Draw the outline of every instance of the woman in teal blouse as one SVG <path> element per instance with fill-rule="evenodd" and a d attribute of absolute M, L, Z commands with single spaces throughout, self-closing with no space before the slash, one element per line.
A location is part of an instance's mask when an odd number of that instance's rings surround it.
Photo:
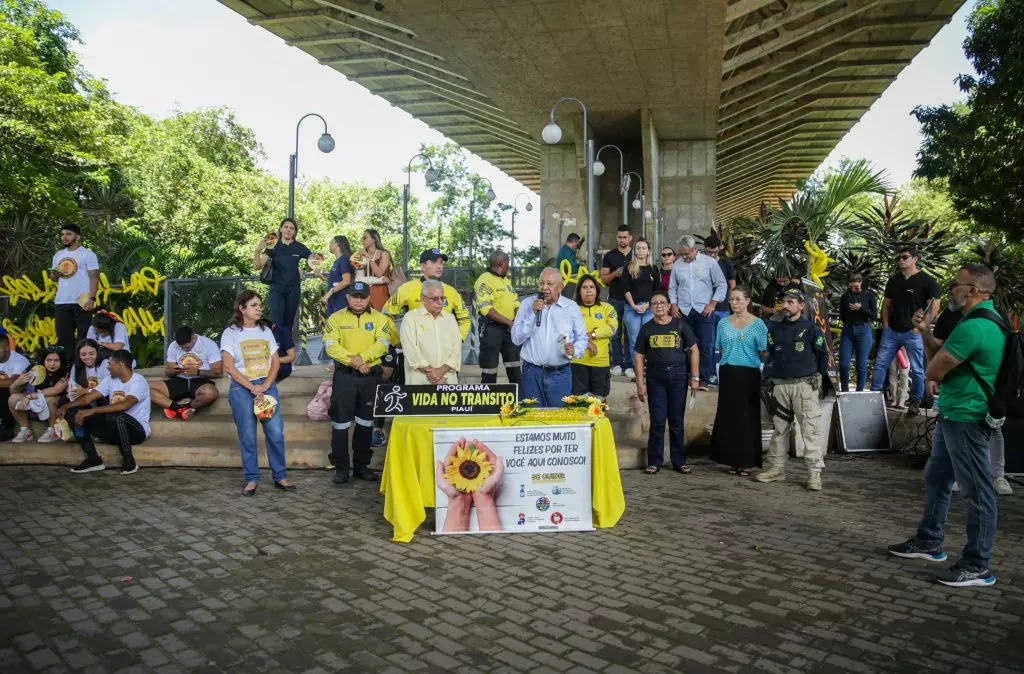
<path fill-rule="evenodd" d="M 713 428 L 710 457 L 716 462 L 730 466 L 730 473 L 748 477 L 750 468 L 760 468 L 762 464 L 761 427 L 760 411 L 761 364 L 767 352 L 767 324 L 749 311 L 751 300 L 748 289 L 737 286 L 731 290 L 728 300 L 733 313 L 718 324 L 715 346 L 721 353 L 717 412 Z"/>

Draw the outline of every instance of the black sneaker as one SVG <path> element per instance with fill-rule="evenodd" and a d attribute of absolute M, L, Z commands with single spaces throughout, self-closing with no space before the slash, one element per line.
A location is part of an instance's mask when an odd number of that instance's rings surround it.
<path fill-rule="evenodd" d="M 367 468 L 355 468 L 353 471 L 353 476 L 358 479 L 369 481 L 378 481 L 379 479 L 378 475 L 373 471 Z"/>
<path fill-rule="evenodd" d="M 333 479 L 333 484 L 339 485 L 348 483 L 350 478 L 349 479 L 349 474 L 347 469 L 343 472 L 335 472 Z"/>
<path fill-rule="evenodd" d="M 920 401 L 916 400 L 910 400 L 907 407 L 906 416 L 917 416 L 920 412 Z"/>
<path fill-rule="evenodd" d="M 892 555 L 902 558 L 915 559 L 922 559 L 935 562 L 941 562 L 947 560 L 947 555 L 944 551 L 941 546 L 935 548 L 927 549 L 919 546 L 913 538 L 902 543 L 888 546 L 888 552 Z"/>
<path fill-rule="evenodd" d="M 996 576 L 986 569 L 981 571 L 973 571 L 955 565 L 947 569 L 938 573 L 935 576 L 936 581 L 944 585 L 954 587 L 988 586 L 996 584 Z"/>
<path fill-rule="evenodd" d="M 121 475 L 128 475 L 136 473 L 138 470 L 138 465 L 134 460 L 130 460 L 132 461 L 123 463 L 120 472 Z"/>
<path fill-rule="evenodd" d="M 101 459 L 91 460 L 86 458 L 80 465 L 70 471 L 77 474 L 99 471 L 105 470 L 105 466 Z"/>

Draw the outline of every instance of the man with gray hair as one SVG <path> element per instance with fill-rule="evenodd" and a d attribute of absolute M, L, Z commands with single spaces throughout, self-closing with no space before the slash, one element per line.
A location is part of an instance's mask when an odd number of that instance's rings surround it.
<path fill-rule="evenodd" d="M 678 239 L 679 257 L 673 265 L 669 288 L 672 316 L 685 320 L 697 336 L 700 356 L 700 389 L 706 391 L 709 385 L 717 385 L 718 381 L 712 351 L 715 340 L 715 323 L 714 312 L 717 305 L 725 301 L 727 290 L 727 281 L 717 261 L 711 257 L 698 252 L 695 238 L 687 233 Z"/>
<path fill-rule="evenodd" d="M 457 319 L 451 312 L 444 311 L 445 288 L 441 280 L 427 279 L 421 283 L 421 305 L 407 313 L 401 324 L 400 335 L 404 358 L 405 383 L 423 385 L 458 384 L 458 372 L 460 368 L 462 340 Z"/>
<path fill-rule="evenodd" d="M 542 407 L 560 407 L 562 398 L 570 394 L 572 382 L 570 364 L 571 358 L 581 358 L 589 342 L 585 322 L 578 304 L 561 295 L 563 287 L 560 271 L 549 267 L 542 271 L 539 282 L 539 293 L 524 300 L 516 313 L 511 335 L 513 343 L 521 347 L 522 383 L 519 394 L 520 399 L 536 399 Z"/>

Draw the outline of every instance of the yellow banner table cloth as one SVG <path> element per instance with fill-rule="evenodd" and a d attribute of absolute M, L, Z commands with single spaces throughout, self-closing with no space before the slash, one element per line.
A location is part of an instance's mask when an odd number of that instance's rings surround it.
<path fill-rule="evenodd" d="M 592 445 L 592 504 L 594 525 L 598 528 L 612 528 L 624 512 L 625 505 L 611 424 L 607 418 L 588 419 L 585 409 L 572 408 L 557 410 L 531 410 L 522 416 L 503 419 L 497 416 L 433 417 L 398 417 L 393 420 L 385 461 L 381 490 L 385 496 L 384 516 L 394 529 L 393 541 L 410 543 L 416 529 L 426 520 L 426 508 L 435 506 L 434 462 L 432 429 L 442 427 L 542 426 L 593 422 Z"/>

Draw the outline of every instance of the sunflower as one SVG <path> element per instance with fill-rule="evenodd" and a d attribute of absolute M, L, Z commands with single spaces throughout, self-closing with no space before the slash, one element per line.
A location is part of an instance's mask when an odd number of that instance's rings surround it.
<path fill-rule="evenodd" d="M 574 404 L 580 401 L 580 396 L 570 395 L 562 398 L 562 402 L 568 404 Z"/>
<path fill-rule="evenodd" d="M 478 491 L 492 471 L 493 467 L 485 454 L 474 447 L 459 447 L 455 456 L 450 458 L 450 463 L 446 466 L 444 474 L 449 483 L 456 489 L 462 492 L 471 493 Z"/>
<path fill-rule="evenodd" d="M 600 403 L 592 403 L 587 410 L 586 416 L 589 418 L 599 418 L 604 416 L 603 410 Z"/>
<path fill-rule="evenodd" d="M 529 398 L 530 399 L 525 399 L 520 402 L 523 404 L 532 405 L 537 404 L 538 400 L 537 399 Z"/>
<path fill-rule="evenodd" d="M 516 410 L 516 406 L 512 403 L 506 403 L 501 407 L 500 414 L 503 417 L 507 417 L 512 415 Z"/>

